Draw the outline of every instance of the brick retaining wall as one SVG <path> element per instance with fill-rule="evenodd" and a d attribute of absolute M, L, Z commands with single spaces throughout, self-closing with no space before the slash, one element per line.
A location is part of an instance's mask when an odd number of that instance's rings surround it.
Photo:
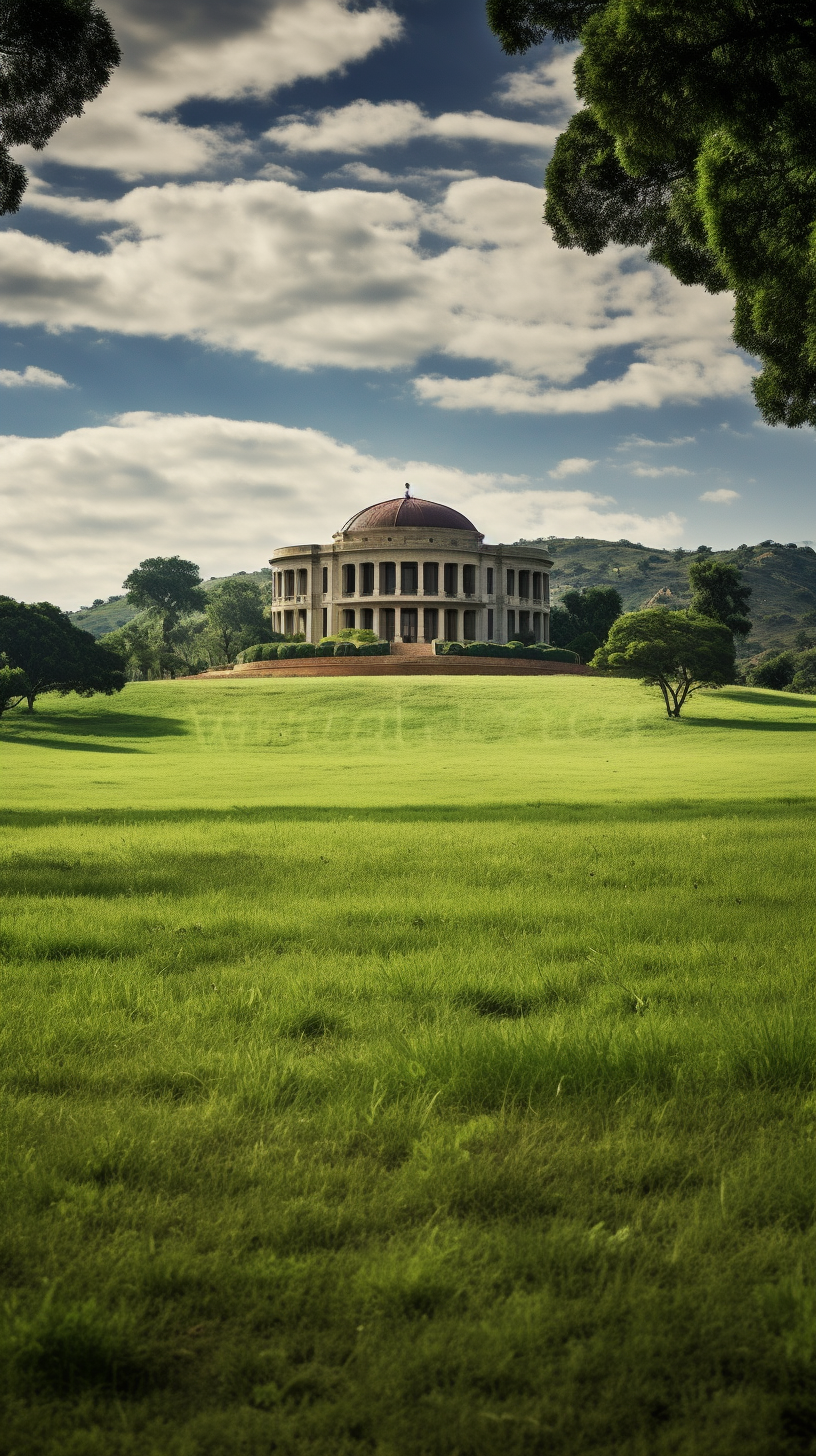
<path fill-rule="evenodd" d="M 281 659 L 240 665 L 233 669 L 212 670 L 200 676 L 204 679 L 222 678 L 239 679 L 268 676 L 295 677 L 385 676 L 400 675 L 551 675 L 555 674 L 594 675 L 593 669 L 579 664 L 555 662 L 539 662 L 521 659 L 451 656 L 417 656 Z"/>

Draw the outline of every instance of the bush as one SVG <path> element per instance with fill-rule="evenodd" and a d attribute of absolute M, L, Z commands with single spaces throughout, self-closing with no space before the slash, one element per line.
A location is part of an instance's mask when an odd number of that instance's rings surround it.
<path fill-rule="evenodd" d="M 315 648 L 314 644 L 305 641 L 297 644 L 296 651 L 297 658 L 311 658 L 315 656 Z"/>
<path fill-rule="evenodd" d="M 588 662 L 601 645 L 600 639 L 591 631 L 585 631 L 577 636 L 567 644 L 567 648 L 578 656 L 581 662 Z"/>
<path fill-rule="evenodd" d="M 297 655 L 298 644 L 295 642 L 284 642 L 277 645 L 276 654 L 279 659 L 284 659 L 293 658 Z"/>
<path fill-rule="evenodd" d="M 798 659 L 797 670 L 791 682 L 792 689 L 797 692 L 816 695 L 816 650 L 812 649 L 802 653 Z"/>
<path fill-rule="evenodd" d="M 334 656 L 357 656 L 357 647 L 356 643 L 350 640 L 337 640 L 334 645 Z"/>
<path fill-rule="evenodd" d="M 780 690 L 791 686 L 797 669 L 796 656 L 793 652 L 784 652 L 773 656 L 768 656 L 748 669 L 746 673 L 746 682 L 752 686 Z"/>
<path fill-rule="evenodd" d="M 352 641 L 358 644 L 364 643 L 368 644 L 375 643 L 379 640 L 376 633 L 372 629 L 356 628 L 347 628 L 339 631 L 334 640 L 341 641 Z"/>
<path fill-rule="evenodd" d="M 373 641 L 359 643 L 358 650 L 358 656 L 369 656 L 390 655 L 390 642 L 386 640 L 381 640 L 376 639 Z"/>
<path fill-rule="evenodd" d="M 435 651 L 436 655 L 459 655 L 464 654 L 466 650 L 464 644 L 457 641 L 441 641 L 437 640 L 435 643 Z"/>
<path fill-rule="evenodd" d="M 320 640 L 315 649 L 315 657 L 330 657 L 334 656 L 335 644 L 334 638 Z"/>

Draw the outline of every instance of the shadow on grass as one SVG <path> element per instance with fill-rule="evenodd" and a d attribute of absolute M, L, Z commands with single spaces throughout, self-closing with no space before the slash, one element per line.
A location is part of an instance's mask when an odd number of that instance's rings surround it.
<path fill-rule="evenodd" d="M 549 803 L 542 801 L 503 804 L 359 806 L 237 806 L 221 809 L 211 808 L 18 810 L 0 811 L 0 826 L 19 828 L 54 825 L 141 825 L 202 824 L 339 823 L 404 824 L 527 823 L 545 827 L 564 823 L 577 824 L 690 821 L 728 816 L 773 818 L 789 810 L 816 810 L 816 797 L 804 794 L 765 799 L 683 800 L 632 801 L 621 803 Z"/>
<path fill-rule="evenodd" d="M 717 697 L 743 703 L 749 703 L 766 708 L 785 707 L 792 707 L 816 709 L 816 696 L 812 695 L 791 693 L 780 690 L 761 689 L 748 687 L 733 687 L 717 689 Z"/>
<path fill-rule="evenodd" d="M 688 725 L 695 727 L 782 733 L 816 733 L 816 720 L 809 722 L 771 721 L 740 717 L 731 719 L 719 717 L 688 716 L 685 720 Z"/>
<path fill-rule="evenodd" d="M 0 721 L 0 744 L 24 744 L 38 747 L 109 753 L 130 754 L 139 752 L 139 748 L 98 741 L 108 739 L 155 739 L 185 736 L 189 731 L 182 720 L 166 716 L 123 712 L 99 712 L 84 714 L 36 711 L 32 714 L 17 712 Z"/>

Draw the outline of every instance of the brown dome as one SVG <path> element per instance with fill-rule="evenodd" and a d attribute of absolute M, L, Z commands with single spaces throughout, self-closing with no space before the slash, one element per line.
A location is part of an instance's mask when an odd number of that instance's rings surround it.
<path fill-rule="evenodd" d="M 350 518 L 342 528 L 344 532 L 395 527 L 408 528 L 436 528 L 479 533 L 471 521 L 457 511 L 444 505 L 407 495 L 381 502 L 364 509 Z"/>

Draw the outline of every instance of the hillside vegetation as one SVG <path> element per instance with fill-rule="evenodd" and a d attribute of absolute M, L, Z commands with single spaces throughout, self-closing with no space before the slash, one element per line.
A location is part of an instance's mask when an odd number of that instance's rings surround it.
<path fill-rule="evenodd" d="M 521 543 L 546 545 L 555 559 L 551 577 L 552 599 L 556 604 L 567 589 L 606 585 L 615 586 L 622 596 L 625 612 L 649 605 L 687 605 L 691 597 L 688 581 L 688 565 L 696 553 L 657 549 L 633 544 L 590 539 L 552 537 Z M 810 548 L 765 543 L 712 553 L 711 559 L 733 562 L 743 571 L 746 583 L 752 587 L 751 612 L 754 626 L 749 640 L 737 644 L 740 657 L 751 657 L 767 650 L 782 650 L 792 646 L 796 632 L 803 629 L 816 633 L 816 553 Z M 71 621 L 99 637 L 132 619 L 138 613 L 121 597 L 71 614 Z M 239 575 L 262 585 L 269 581 L 270 568 Z M 211 589 L 226 577 L 204 582 L 205 589 Z"/>
<path fill-rule="evenodd" d="M 626 612 L 649 606 L 687 606 L 691 599 L 687 568 L 698 553 L 648 548 L 637 544 L 590 539 L 550 537 L 523 543 L 545 545 L 555 559 L 551 579 L 552 601 L 557 602 L 566 590 L 594 586 L 614 586 L 620 592 Z M 743 574 L 744 583 L 753 589 L 748 608 L 754 626 L 749 638 L 736 643 L 739 658 L 749 658 L 769 650 L 792 648 L 796 633 L 804 629 L 816 636 L 816 552 L 813 548 L 766 542 L 707 554 L 710 560 L 734 563 Z"/>
<path fill-rule="evenodd" d="M 810 807 L 816 699 L 735 687 L 699 695 L 679 722 L 666 719 L 658 695 L 629 680 L 558 678 L 159 681 L 129 685 L 116 700 L 71 700 L 0 722 L 4 793 L 0 835 L 4 1300 L 0 1312 L 2 1447 L 18 1456 L 356 1456 L 361 1450 L 410 1456 L 671 1456 L 796 1456 L 808 1448 L 816 1412 L 813 1358 L 816 1059 Z"/>

